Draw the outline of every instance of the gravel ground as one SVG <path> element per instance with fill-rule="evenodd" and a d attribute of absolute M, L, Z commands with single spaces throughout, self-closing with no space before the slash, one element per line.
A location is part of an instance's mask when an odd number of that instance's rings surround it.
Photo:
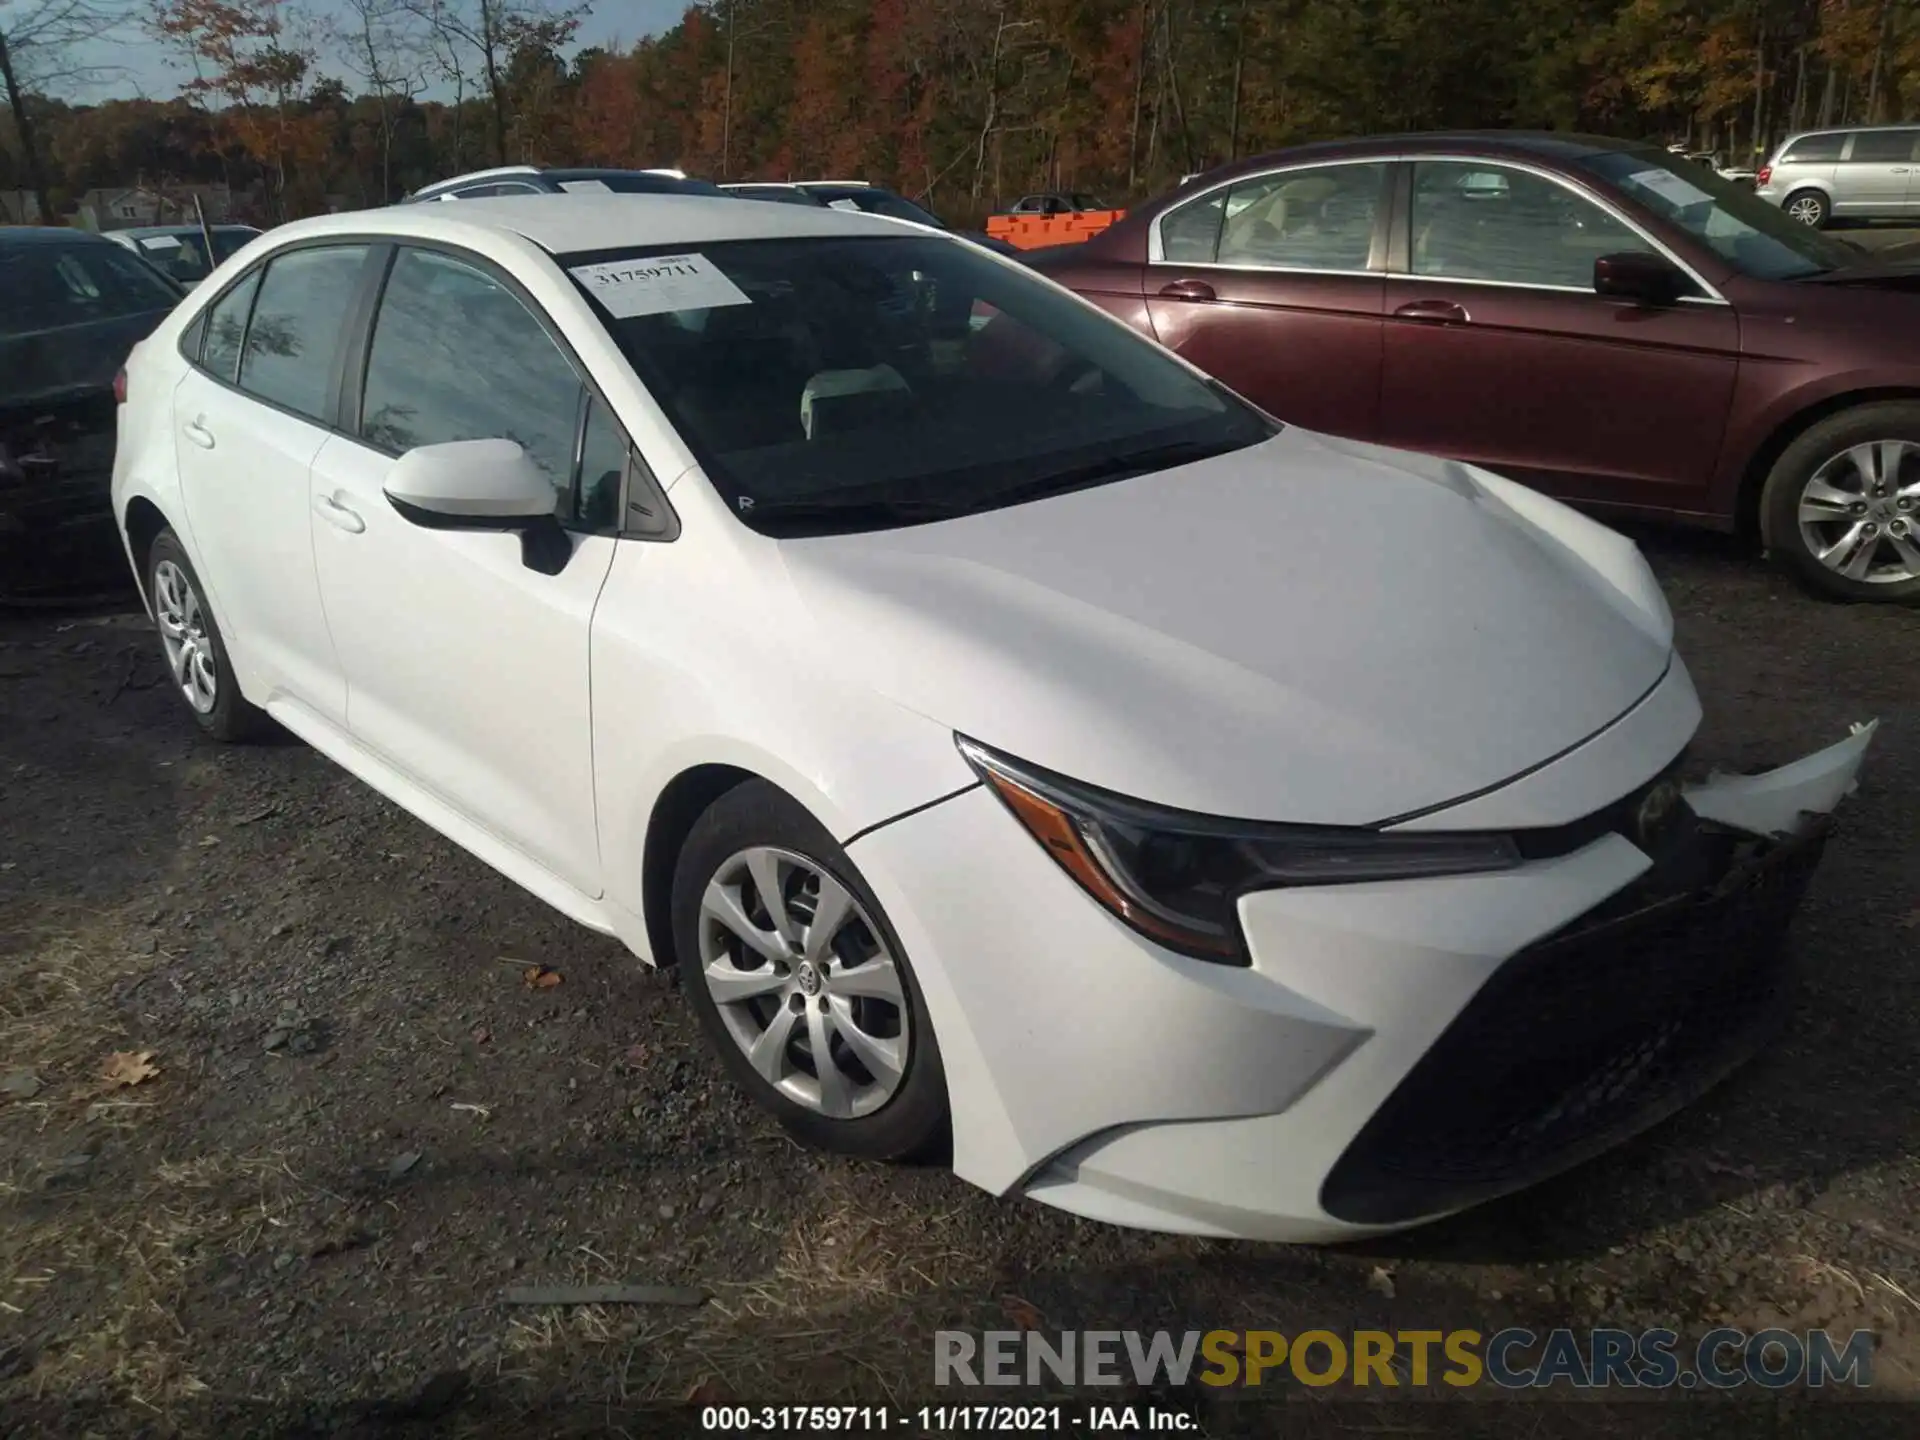
<path fill-rule="evenodd" d="M 1068 1328 L 1644 1326 L 1875 1329 L 1875 1395 L 1920 1396 L 1920 870 L 1920 619 L 1912 611 L 1821 605 L 1717 539 L 1648 535 L 1709 713 L 1702 751 L 1733 766 L 1790 758 L 1877 714 L 1884 727 L 1794 932 L 1804 978 L 1786 1033 L 1762 1057 L 1686 1114 L 1564 1179 L 1412 1235 L 1341 1251 L 1203 1242 L 1125 1232 L 975 1192 L 936 1168 L 885 1170 L 802 1153 L 728 1087 L 671 983 L 559 918 L 296 741 L 228 749 L 202 742 L 168 690 L 144 620 L 128 615 L 0 619 L 0 1432 L 27 1434 L 663 1434 L 694 1424 L 688 1397 L 770 1403 L 930 1399 L 931 1330 L 1033 1322 Z M 1598 1434 L 1914 1433 L 1908 1406 L 1735 1400 L 1607 1407 L 1568 1400 L 1380 1407 L 1269 1387 L 1265 1400 L 1213 1401 L 1208 1432 Z M 704 1307 L 507 1308 L 504 1286 L 609 1281 L 699 1285 L 715 1297 Z M 100 1077 L 115 1052 L 128 1055 L 118 1087 Z"/>

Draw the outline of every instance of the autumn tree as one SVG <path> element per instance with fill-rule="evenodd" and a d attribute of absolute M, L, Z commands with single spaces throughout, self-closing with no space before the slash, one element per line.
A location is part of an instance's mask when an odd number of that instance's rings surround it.
<path fill-rule="evenodd" d="M 46 166 L 33 120 L 30 97 L 41 96 L 65 82 L 101 77 L 102 66 L 81 64 L 75 60 L 75 46 L 126 18 L 126 4 L 115 0 L 0 0 L 0 83 L 29 186 L 34 193 L 42 223 L 52 223 L 54 214 Z"/>

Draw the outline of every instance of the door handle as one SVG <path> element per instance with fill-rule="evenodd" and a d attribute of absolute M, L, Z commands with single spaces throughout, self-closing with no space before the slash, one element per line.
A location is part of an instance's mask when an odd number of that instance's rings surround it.
<path fill-rule="evenodd" d="M 204 426 L 204 417 L 198 417 L 183 424 L 183 432 L 191 442 L 204 449 L 215 449 L 216 441 L 214 435 Z"/>
<path fill-rule="evenodd" d="M 1897 174 L 1904 174 L 1909 173 L 1910 167 L 1898 166 L 1891 169 L 1890 173 Z"/>
<path fill-rule="evenodd" d="M 1183 279 L 1171 282 L 1163 286 L 1159 292 L 1160 297 L 1201 302 L 1208 302 L 1216 299 L 1216 293 L 1213 287 L 1205 281 L 1192 279 Z"/>
<path fill-rule="evenodd" d="M 1393 313 L 1398 318 L 1441 324 L 1461 324 L 1470 321 L 1469 313 L 1463 306 L 1451 301 L 1429 299 L 1412 301 L 1398 307 Z"/>
<path fill-rule="evenodd" d="M 355 534 L 362 533 L 366 527 L 364 519 L 355 511 L 331 496 L 320 494 L 314 498 L 314 509 L 329 523 L 346 532 Z"/>

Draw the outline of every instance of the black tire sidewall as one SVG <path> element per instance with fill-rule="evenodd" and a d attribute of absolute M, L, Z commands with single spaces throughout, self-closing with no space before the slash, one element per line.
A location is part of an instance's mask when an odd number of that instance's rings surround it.
<path fill-rule="evenodd" d="M 1857 406 L 1821 420 L 1787 446 L 1770 473 L 1761 497 L 1762 532 L 1771 553 L 1788 567 L 1813 592 L 1831 599 L 1861 602 L 1920 603 L 1920 579 L 1891 583 L 1869 583 L 1840 576 L 1829 569 L 1808 549 L 1800 533 L 1798 514 L 1799 499 L 1812 476 L 1839 452 L 1857 444 L 1886 439 L 1906 439 L 1920 445 L 1920 401 L 1891 401 Z"/>
<path fill-rule="evenodd" d="M 158 614 L 156 572 L 162 561 L 171 561 L 182 570 L 193 587 L 200 606 L 215 662 L 217 693 L 215 706 L 206 714 L 197 710 L 181 695 L 178 700 L 201 730 L 219 741 L 241 741 L 255 737 L 266 728 L 266 715 L 244 699 L 204 586 L 175 533 L 169 527 L 156 537 L 148 555 L 145 581 L 149 602 Z M 167 670 L 168 684 L 173 684 L 171 668 Z M 164 644 L 161 656 L 165 665 Z"/>
<path fill-rule="evenodd" d="M 694 825 L 677 861 L 671 896 L 671 918 L 679 977 L 701 1024 L 732 1077 L 797 1138 L 820 1149 L 876 1160 L 902 1160 L 927 1156 L 946 1139 L 948 1112 L 946 1083 L 937 1041 L 912 964 L 878 901 L 844 850 L 805 808 L 773 784 L 755 779 L 724 793 Z M 753 846 L 774 846 L 798 853 L 845 885 L 865 909 L 899 968 L 910 1009 L 911 1042 L 907 1070 L 895 1094 L 875 1113 L 852 1120 L 833 1120 L 795 1103 L 757 1075 L 726 1027 L 703 977 L 698 940 L 701 902 L 709 879 L 732 856 Z"/>
<path fill-rule="evenodd" d="M 1818 230 L 1824 229 L 1831 219 L 1831 206 L 1827 197 L 1817 189 L 1804 188 L 1789 194 L 1782 208 L 1791 216 L 1791 209 L 1795 202 L 1804 198 L 1811 198 L 1819 204 L 1819 221 L 1807 228 Z"/>

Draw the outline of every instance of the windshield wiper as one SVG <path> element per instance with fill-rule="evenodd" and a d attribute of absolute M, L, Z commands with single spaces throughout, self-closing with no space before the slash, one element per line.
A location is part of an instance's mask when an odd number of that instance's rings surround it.
<path fill-rule="evenodd" d="M 948 518 L 965 512 L 970 506 L 938 501 L 878 499 L 854 495 L 826 496 L 789 500 L 756 500 L 738 511 L 742 519 L 752 523 L 771 518 L 786 523 L 827 522 L 837 528 L 861 528 L 885 525 L 910 525 Z"/>
<path fill-rule="evenodd" d="M 976 509 L 1017 504 L 1101 483 L 1115 481 L 1197 462 L 1246 447 L 1238 442 L 1188 440 L 1116 454 L 992 491 L 978 498 L 969 508 Z"/>

